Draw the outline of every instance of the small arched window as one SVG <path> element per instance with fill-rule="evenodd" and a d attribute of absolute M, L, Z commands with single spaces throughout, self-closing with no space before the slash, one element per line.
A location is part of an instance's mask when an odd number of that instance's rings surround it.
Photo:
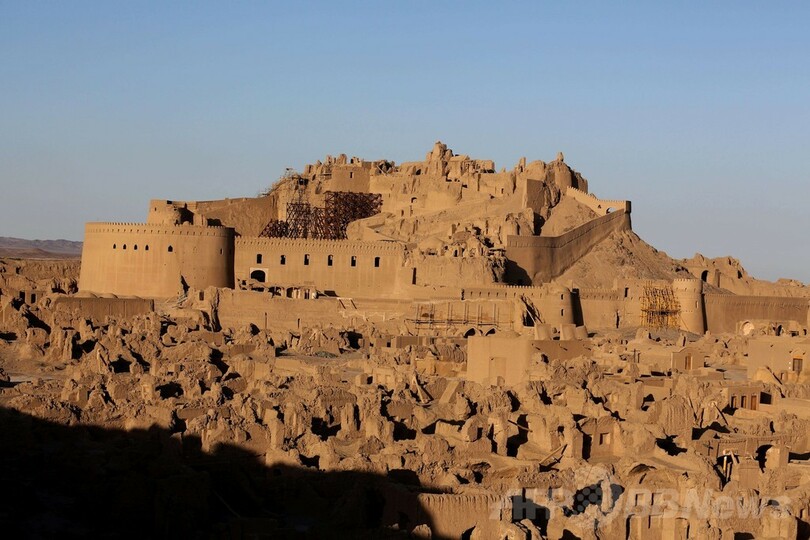
<path fill-rule="evenodd" d="M 169 245 L 168 248 L 168 252 L 173 252 L 173 246 Z"/>
<path fill-rule="evenodd" d="M 310 258 L 309 254 L 304 254 L 304 261 L 303 261 L 305 266 L 308 265 L 309 265 L 310 259 Z"/>
<path fill-rule="evenodd" d="M 333 254 L 332 256 L 331 254 L 327 256 L 327 266 L 329 266 L 329 267 L 333 266 Z"/>
<path fill-rule="evenodd" d="M 117 249 L 117 244 L 113 244 L 113 249 Z"/>
<path fill-rule="evenodd" d="M 352 257 L 351 255 L 351 263 L 350 261 L 351 267 L 356 267 L 357 261 L 357 257 L 353 255 Z"/>
<path fill-rule="evenodd" d="M 144 249 L 145 251 L 149 251 L 149 245 L 147 244 Z"/>
<path fill-rule="evenodd" d="M 134 250 L 138 250 L 138 246 L 136 243 L 133 247 Z"/>
<path fill-rule="evenodd" d="M 257 254 L 256 257 L 256 263 L 261 265 L 263 258 L 262 254 Z"/>
<path fill-rule="evenodd" d="M 280 265 L 285 265 L 286 263 L 286 257 L 285 255 L 281 255 L 280 258 Z"/>
<path fill-rule="evenodd" d="M 381 258 L 378 256 L 374 258 L 374 266 L 375 268 L 379 268 L 380 266 Z"/>
<path fill-rule="evenodd" d="M 127 249 L 127 245 L 125 243 L 122 247 L 123 250 L 126 250 Z"/>

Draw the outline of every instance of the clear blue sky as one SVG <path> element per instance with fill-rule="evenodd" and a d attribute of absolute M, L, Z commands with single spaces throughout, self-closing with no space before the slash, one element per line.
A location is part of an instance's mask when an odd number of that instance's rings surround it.
<path fill-rule="evenodd" d="M 810 209 L 810 6 L 797 2 L 476 2 L 472 1 L 330 2 L 52 2 L 0 1 L 0 236 L 81 239 L 85 220 L 142 221 L 150 198 L 205 199 L 254 195 L 290 168 L 336 153 L 400 161 L 421 159 L 438 138 L 460 153 L 496 160 L 497 167 L 512 167 L 520 157 L 551 160 L 560 149 L 600 197 L 633 199 L 633 229 L 650 243 L 676 257 L 736 255 L 755 276 L 773 279 L 783 276 L 810 281 Z"/>

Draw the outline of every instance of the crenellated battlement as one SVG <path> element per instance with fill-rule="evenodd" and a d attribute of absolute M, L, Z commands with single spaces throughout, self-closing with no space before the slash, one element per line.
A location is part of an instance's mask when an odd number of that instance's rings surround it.
<path fill-rule="evenodd" d="M 508 248 L 561 248 L 591 234 L 591 232 L 597 229 L 601 229 L 610 224 L 618 220 L 622 220 L 626 218 L 626 211 L 620 210 L 594 219 L 578 227 L 559 236 L 518 236 L 512 235 L 508 236 L 507 242 Z"/>
<path fill-rule="evenodd" d="M 577 289 L 578 298 L 585 300 L 604 300 L 617 301 L 622 299 L 622 293 L 619 291 L 614 289 L 594 288 L 581 288 Z"/>
<path fill-rule="evenodd" d="M 518 292 L 523 291 L 528 292 L 537 291 L 543 288 L 543 286 L 523 285 L 517 285 L 502 283 L 496 283 L 485 287 L 464 288 L 465 291 L 474 292 L 486 292 L 495 290 L 500 291 L 505 291 Z"/>
<path fill-rule="evenodd" d="M 501 284 L 497 284 L 489 287 L 473 288 L 463 288 L 461 292 L 461 297 L 466 300 L 477 299 L 489 299 L 494 300 L 507 299 L 511 300 L 523 294 L 530 294 L 539 292 L 542 287 L 526 286 L 520 286 Z"/>
<path fill-rule="evenodd" d="M 483 287 L 471 287 L 462 289 L 462 298 L 467 299 L 514 299 L 524 295 L 535 298 L 547 296 L 552 297 L 562 294 L 564 298 L 570 298 L 571 294 L 567 288 L 550 288 L 547 284 L 535 286 L 529 285 L 515 285 L 498 283 Z"/>
<path fill-rule="evenodd" d="M 726 294 L 713 293 L 704 295 L 706 304 L 721 304 L 727 306 L 747 306 L 766 307 L 790 309 L 806 309 L 810 308 L 810 299 L 801 297 L 780 297 L 758 296 L 746 296 Z"/>
<path fill-rule="evenodd" d="M 309 250 L 314 252 L 325 251 L 389 252 L 393 253 L 405 251 L 405 246 L 398 242 L 390 242 L 386 241 L 370 242 L 346 240 L 318 239 L 292 239 L 288 238 L 240 237 L 235 240 L 235 246 L 240 247 L 251 247 L 274 249 Z"/>
<path fill-rule="evenodd" d="M 582 204 L 588 207 L 596 213 L 600 215 L 606 215 L 610 213 L 610 209 L 619 210 L 623 210 L 627 213 L 631 213 L 631 202 L 627 200 L 611 200 L 599 199 L 594 195 L 570 186 L 565 188 L 564 194 L 573 198 Z"/>
<path fill-rule="evenodd" d="M 157 224 L 152 224 L 132 222 L 88 222 L 85 227 L 85 234 L 104 234 L 108 233 L 117 234 L 145 234 L 187 236 L 203 236 L 226 237 L 233 235 L 233 229 L 228 227 L 218 226 L 200 226 L 187 224 L 179 225 Z"/>
<path fill-rule="evenodd" d="M 685 288 L 689 288 L 702 289 L 702 281 L 698 279 L 692 278 L 676 278 L 672 280 L 673 286 L 679 286 Z"/>

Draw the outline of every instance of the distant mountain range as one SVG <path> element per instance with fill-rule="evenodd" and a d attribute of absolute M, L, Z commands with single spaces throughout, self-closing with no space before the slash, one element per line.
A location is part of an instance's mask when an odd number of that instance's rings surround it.
<path fill-rule="evenodd" d="M 56 240 L 29 240 L 17 238 L 5 237 L 0 237 L 0 257 L 29 258 L 77 258 L 81 256 L 82 242 L 72 241 L 62 239 Z"/>

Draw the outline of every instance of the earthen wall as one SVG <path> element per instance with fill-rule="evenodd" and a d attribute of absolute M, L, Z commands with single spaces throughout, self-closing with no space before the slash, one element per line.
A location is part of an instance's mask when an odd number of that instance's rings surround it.
<path fill-rule="evenodd" d="M 172 224 L 177 221 L 189 222 L 195 225 L 227 226 L 233 228 L 236 234 L 242 236 L 258 236 L 269 220 L 283 218 L 283 212 L 290 193 L 281 190 L 263 196 L 202 201 L 184 201 L 155 199 L 150 201 L 147 224 Z"/>
<path fill-rule="evenodd" d="M 531 362 L 532 355 L 535 351 L 531 340 L 511 337 L 501 337 L 497 336 L 483 337 L 476 336 L 468 338 L 467 345 L 467 379 L 478 383 L 495 385 L 500 384 L 515 385 L 524 381 Z"/>
<path fill-rule="evenodd" d="M 403 282 L 411 273 L 404 266 L 404 246 L 394 242 L 362 242 L 330 240 L 256 238 L 241 238 L 236 240 L 234 263 L 236 281 L 254 279 L 271 285 L 295 285 L 314 284 L 320 292 L 333 293 L 338 296 L 395 296 Z"/>
<path fill-rule="evenodd" d="M 102 320 L 107 317 L 120 318 L 127 318 L 138 315 L 154 312 L 154 300 L 138 298 L 87 298 L 71 296 L 60 296 L 55 299 L 53 305 L 55 311 L 75 311 L 83 317 L 87 317 L 96 320 Z"/>
<path fill-rule="evenodd" d="M 737 328 L 737 323 L 751 319 L 758 320 L 766 319 L 779 322 L 794 321 L 805 327 L 808 325 L 808 310 L 810 303 L 807 298 L 799 298 L 710 294 L 704 294 L 707 329 L 712 332 L 718 333 L 725 332 L 735 332 Z"/>
<path fill-rule="evenodd" d="M 85 231 L 79 287 L 81 291 L 122 296 L 136 296 L 150 298 L 165 298 L 181 294 L 184 286 L 202 289 L 209 287 L 233 287 L 233 229 L 222 227 L 203 227 L 184 224 L 179 226 L 129 223 L 87 223 Z"/>
<path fill-rule="evenodd" d="M 365 193 L 369 193 L 370 183 L 370 170 L 371 162 L 359 164 L 336 165 L 332 167 L 329 188 L 330 191 L 339 191 Z"/>
<path fill-rule="evenodd" d="M 626 299 L 617 290 L 611 289 L 578 288 L 574 297 L 581 323 L 589 328 L 614 328 L 633 323 L 638 323 L 638 317 L 634 320 L 628 316 Z"/>
<path fill-rule="evenodd" d="M 301 330 L 302 321 L 306 326 L 329 325 L 339 318 L 340 303 L 337 299 L 323 298 L 308 300 L 273 297 L 266 293 L 247 291 L 225 290 L 219 291 L 217 314 L 220 325 L 224 328 L 237 329 L 252 324 L 261 329 L 284 328 L 290 331 Z"/>
<path fill-rule="evenodd" d="M 579 259 L 585 255 L 597 244 L 614 232 L 626 230 L 630 230 L 630 215 L 624 210 L 617 211 L 593 220 L 562 235 L 554 237 L 532 236 L 508 236 L 507 241 L 506 256 L 511 263 L 507 269 L 507 280 L 514 282 L 539 284 L 549 281 L 562 273 Z"/>
<path fill-rule="evenodd" d="M 552 289 L 541 287 L 496 284 L 490 287 L 479 287 L 463 288 L 462 297 L 466 300 L 482 299 L 487 300 L 512 300 L 519 303 L 523 297 L 530 302 L 539 310 L 540 322 L 551 325 L 559 330 L 563 324 L 573 324 L 577 323 L 576 312 L 570 290 L 563 287 L 556 287 Z"/>
<path fill-rule="evenodd" d="M 610 200 L 600 199 L 591 194 L 573 187 L 567 187 L 565 190 L 565 195 L 570 196 L 593 211 L 598 215 L 603 216 L 617 210 L 624 210 L 629 214 L 631 210 L 631 202 L 627 200 Z"/>

